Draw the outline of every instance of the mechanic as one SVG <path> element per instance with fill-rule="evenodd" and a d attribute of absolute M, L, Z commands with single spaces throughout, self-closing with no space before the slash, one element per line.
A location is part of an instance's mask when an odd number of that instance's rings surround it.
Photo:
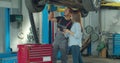
<path fill-rule="evenodd" d="M 63 29 L 65 28 L 70 30 L 72 25 L 71 17 L 72 9 L 67 7 L 64 12 L 64 16 L 62 16 L 54 17 L 54 12 L 50 12 L 49 16 L 49 20 L 53 22 L 57 22 L 58 26 L 57 24 L 58 29 L 56 33 L 56 34 L 53 44 L 53 63 L 56 63 L 57 59 L 57 54 L 60 49 L 61 55 L 61 62 L 63 63 L 67 63 L 67 53 L 68 45 L 68 41 L 64 34 Z"/>

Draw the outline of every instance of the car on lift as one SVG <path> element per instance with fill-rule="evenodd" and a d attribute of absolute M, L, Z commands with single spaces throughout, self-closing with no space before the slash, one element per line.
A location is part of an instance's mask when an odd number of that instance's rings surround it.
<path fill-rule="evenodd" d="M 81 11 L 82 17 L 86 17 L 87 16 L 89 11 L 96 11 L 100 8 L 101 0 L 25 0 L 25 2 L 26 6 L 30 13 L 31 11 L 32 13 L 35 12 L 39 12 L 43 10 L 46 4 L 52 4 L 65 6 L 69 7 L 76 8 Z"/>
<path fill-rule="evenodd" d="M 37 34 L 35 25 L 33 15 L 34 12 L 39 12 L 43 10 L 45 8 L 46 4 L 50 4 L 59 5 L 65 6 L 73 8 L 75 8 L 81 11 L 81 13 L 82 17 L 86 17 L 87 16 L 89 11 L 96 11 L 100 8 L 101 0 L 25 0 L 25 3 L 29 13 L 30 21 L 32 29 L 33 34 L 35 38 L 35 42 L 38 44 L 39 44 L 39 40 Z"/>

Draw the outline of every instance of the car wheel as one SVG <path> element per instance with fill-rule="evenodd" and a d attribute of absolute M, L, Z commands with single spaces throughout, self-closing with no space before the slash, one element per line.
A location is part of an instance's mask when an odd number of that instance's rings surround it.
<path fill-rule="evenodd" d="M 82 9 L 80 10 L 81 14 L 82 17 L 86 17 L 87 16 L 89 12 L 84 9 Z"/>
<path fill-rule="evenodd" d="M 29 12 L 39 12 L 43 10 L 45 6 L 47 0 L 25 0 L 25 3 L 27 8 Z"/>
<path fill-rule="evenodd" d="M 100 8 L 101 0 L 82 0 L 83 7 L 88 11 L 94 11 L 99 9 Z"/>

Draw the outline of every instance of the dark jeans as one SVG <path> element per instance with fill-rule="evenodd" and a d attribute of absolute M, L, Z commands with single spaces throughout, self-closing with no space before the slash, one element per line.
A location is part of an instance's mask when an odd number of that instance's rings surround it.
<path fill-rule="evenodd" d="M 68 44 L 66 39 L 64 35 L 62 34 L 64 33 L 58 32 L 57 31 L 55 39 L 53 43 L 53 63 L 56 63 L 57 59 L 57 55 L 59 50 L 61 53 L 61 62 L 63 63 L 67 63 L 67 50 Z"/>
<path fill-rule="evenodd" d="M 72 55 L 73 59 L 73 63 L 83 63 L 82 57 L 81 56 L 80 47 L 76 45 L 71 46 L 70 48 Z"/>

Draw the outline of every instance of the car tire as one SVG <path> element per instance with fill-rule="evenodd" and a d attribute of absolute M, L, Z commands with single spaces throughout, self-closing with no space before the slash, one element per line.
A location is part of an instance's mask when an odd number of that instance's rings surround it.
<path fill-rule="evenodd" d="M 28 11 L 33 13 L 34 12 L 39 12 L 43 10 L 45 6 L 45 3 L 39 4 L 38 5 L 39 0 L 25 0 L 25 4 L 28 10 Z M 38 2 L 35 2 L 36 1 Z"/>
<path fill-rule="evenodd" d="M 99 9 L 101 4 L 101 0 L 82 0 L 83 7 L 88 11 L 95 11 Z"/>
<path fill-rule="evenodd" d="M 81 14 L 82 17 L 86 17 L 87 16 L 89 12 L 84 9 L 82 9 L 80 10 Z"/>

